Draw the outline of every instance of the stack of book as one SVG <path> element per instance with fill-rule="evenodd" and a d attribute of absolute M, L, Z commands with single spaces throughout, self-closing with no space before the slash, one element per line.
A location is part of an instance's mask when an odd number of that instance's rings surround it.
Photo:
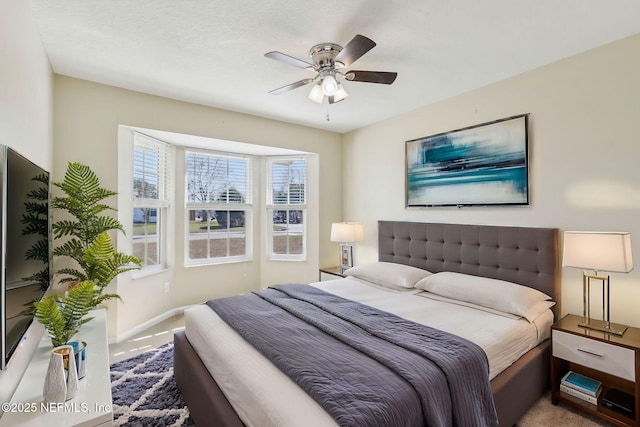
<path fill-rule="evenodd" d="M 570 371 L 561 379 L 560 390 L 572 396 L 579 398 L 592 404 L 597 405 L 597 399 L 602 390 L 602 386 L 601 382 L 577 373 Z"/>

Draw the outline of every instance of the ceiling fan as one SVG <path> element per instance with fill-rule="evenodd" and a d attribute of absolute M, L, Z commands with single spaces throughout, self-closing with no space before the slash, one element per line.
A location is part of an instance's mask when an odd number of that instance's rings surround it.
<path fill-rule="evenodd" d="M 348 95 L 341 83 L 337 80 L 337 76 L 343 76 L 346 81 L 365 82 L 383 84 L 392 84 L 398 76 L 396 72 L 352 70 L 343 70 L 377 45 L 372 40 L 358 33 L 348 44 L 343 47 L 333 43 L 324 43 L 313 46 L 309 51 L 312 63 L 275 51 L 265 53 L 266 57 L 294 66 L 316 72 L 316 76 L 312 78 L 306 78 L 282 87 L 270 91 L 271 94 L 278 95 L 308 84 L 313 82 L 314 86 L 309 94 L 309 98 L 321 104 L 326 95 L 330 104 L 344 100 Z"/>

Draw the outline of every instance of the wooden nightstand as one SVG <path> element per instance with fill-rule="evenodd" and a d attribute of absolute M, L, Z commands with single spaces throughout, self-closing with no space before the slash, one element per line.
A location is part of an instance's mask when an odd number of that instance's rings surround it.
<path fill-rule="evenodd" d="M 346 277 L 342 274 L 340 265 L 335 267 L 321 268 L 319 270 L 319 280 L 321 281 L 334 280 Z"/>
<path fill-rule="evenodd" d="M 551 387 L 553 404 L 565 403 L 619 426 L 633 426 L 640 427 L 640 329 L 629 327 L 622 337 L 611 334 L 587 329 L 577 326 L 583 318 L 573 315 L 566 315 L 552 326 L 551 363 Z M 603 388 L 596 406 L 560 391 L 560 380 L 570 370 L 582 374 L 602 382 Z M 610 388 L 618 389 L 633 396 L 635 403 L 635 414 L 630 417 L 603 406 L 602 398 Z"/>

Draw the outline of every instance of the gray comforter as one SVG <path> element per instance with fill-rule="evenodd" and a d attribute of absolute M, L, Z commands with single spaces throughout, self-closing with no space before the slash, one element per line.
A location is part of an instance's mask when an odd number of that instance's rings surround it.
<path fill-rule="evenodd" d="M 448 333 L 409 321 L 384 311 L 333 295 L 307 285 L 281 285 L 250 294 L 208 301 L 208 305 L 228 324 L 312 397 L 342 426 L 462 426 L 496 426 L 497 422 L 488 376 L 488 362 L 482 349 L 470 341 Z"/>

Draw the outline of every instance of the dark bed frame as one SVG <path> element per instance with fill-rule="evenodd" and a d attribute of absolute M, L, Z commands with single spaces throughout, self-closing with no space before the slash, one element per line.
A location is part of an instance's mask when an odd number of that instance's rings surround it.
<path fill-rule="evenodd" d="M 541 228 L 425 223 L 390 221 L 378 221 L 379 260 L 415 266 L 432 272 L 451 271 L 514 282 L 540 290 L 559 302 L 558 229 Z M 242 422 L 190 344 L 182 330 L 174 335 L 174 373 L 177 384 L 190 411 L 191 416 L 197 426 L 243 426 Z M 501 426 L 513 426 L 548 387 L 549 377 L 550 343 L 546 340 L 523 356 L 490 382 L 499 420 Z M 558 304 L 553 308 L 557 318 Z"/>

